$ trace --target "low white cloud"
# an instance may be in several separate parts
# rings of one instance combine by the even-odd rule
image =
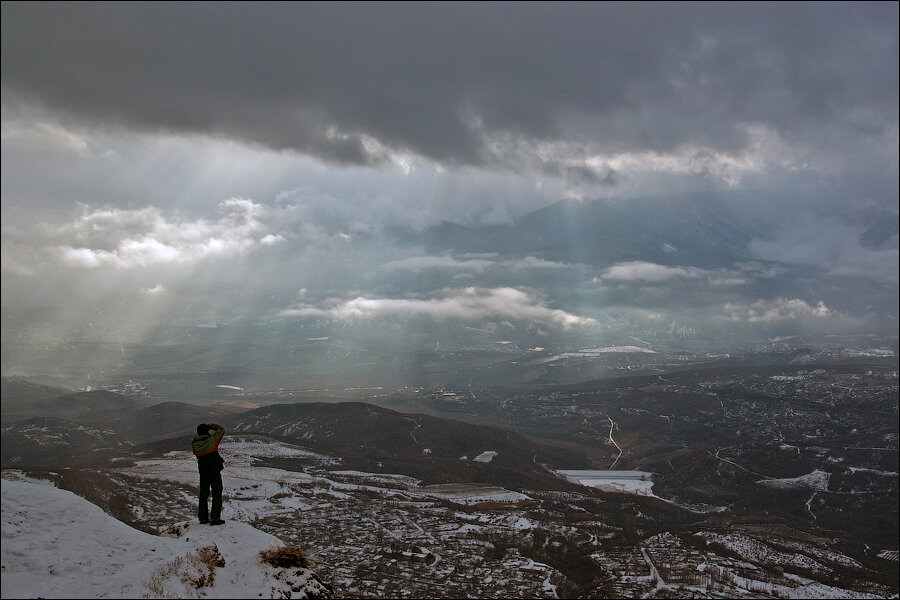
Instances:
[[[507,264],[512,267],[521,269],[526,268],[550,268],[554,269],[571,267],[572,265],[555,261],[550,261],[532,256],[526,256],[525,258],[512,261],[507,261],[503,264]]]
[[[821,300],[813,305],[801,299],[778,298],[773,300],[760,300],[748,305],[726,304],[724,308],[728,320],[732,321],[754,323],[769,324],[808,319],[822,319],[834,316],[835,312],[830,309]]]
[[[142,290],[143,294],[150,296],[160,295],[166,291],[166,287],[161,284],[158,284],[149,288],[145,288]]]
[[[752,280],[746,277],[732,276],[715,276],[709,278],[710,285],[726,287],[748,285]]]
[[[150,266],[156,264],[177,261],[181,254],[181,250],[152,238],[136,239],[123,239],[115,250],[109,251],[100,249],[80,248],[74,248],[70,246],[59,246],[59,255],[62,262],[68,266],[84,268],[94,268],[109,266],[125,268]]]
[[[461,260],[451,256],[416,256],[392,261],[382,265],[382,268],[388,270],[403,270],[418,271],[430,269],[453,269],[468,270],[481,272],[497,263],[492,259],[475,258],[463,259]]]
[[[270,246],[285,242],[287,239],[280,235],[267,234],[260,241],[261,245]]]
[[[316,305],[303,302],[283,311],[282,315],[290,317],[308,317],[342,319],[419,316],[426,316],[441,320],[454,319],[465,321],[475,321],[489,319],[524,320],[536,322],[546,326],[557,326],[565,329],[588,326],[595,324],[593,319],[572,314],[562,310],[549,308],[542,302],[525,292],[512,288],[481,288],[470,287],[456,290],[445,290],[444,296],[426,299],[388,298],[370,298],[362,296],[347,300],[332,299]]]
[[[430,269],[453,269],[480,272],[496,267],[507,269],[558,268],[567,268],[573,265],[538,258],[530,255],[520,259],[504,260],[497,259],[495,254],[473,254],[462,256],[458,258],[450,255],[435,256],[431,255],[410,257],[389,262],[382,265],[382,269],[420,271]]]
[[[713,271],[707,272],[707,278],[710,285],[721,287],[731,287],[747,285],[761,279],[771,279],[782,275],[786,272],[785,268],[778,265],[766,265],[754,262],[735,264],[733,268],[729,269],[717,269]]]
[[[600,278],[593,278],[592,283],[599,283],[603,280],[609,280],[623,282],[654,283],[670,282],[674,280],[705,280],[710,286],[731,287],[747,285],[756,280],[777,277],[785,272],[785,268],[775,265],[766,265],[756,262],[737,263],[730,268],[722,268],[710,270],[687,266],[669,266],[643,261],[631,261],[617,264],[605,270]]]
[[[627,281],[636,281],[659,282],[674,279],[696,279],[705,275],[705,271],[695,267],[685,267],[681,266],[671,267],[643,261],[632,261],[615,265],[607,269],[603,275],[603,279],[609,279]]]
[[[151,206],[134,210],[118,209],[92,209],[85,207],[82,215],[68,223],[49,229],[52,238],[66,242],[57,244],[55,255],[63,265],[78,268],[100,268],[107,267],[126,269],[172,263],[182,263],[209,257],[245,254],[257,245],[269,246],[286,241],[280,234],[265,233],[268,227],[261,219],[269,209],[250,200],[239,198],[232,198],[219,204],[221,216],[216,220],[197,219],[189,220]]]

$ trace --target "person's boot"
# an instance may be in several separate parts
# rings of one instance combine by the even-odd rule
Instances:
[[[220,519],[214,519],[210,521],[209,520],[209,525],[213,526],[216,525],[221,525],[225,523],[225,521]]]

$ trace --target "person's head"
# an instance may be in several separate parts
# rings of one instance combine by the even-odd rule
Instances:
[[[197,432],[198,436],[202,436],[210,434],[209,433],[209,429],[210,429],[208,425],[204,423],[203,423],[197,426]]]

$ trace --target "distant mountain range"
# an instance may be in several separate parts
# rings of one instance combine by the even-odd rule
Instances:
[[[705,268],[728,266],[739,260],[751,259],[747,244],[755,239],[765,239],[776,230],[784,217],[755,206],[751,197],[725,202],[718,194],[675,196],[669,199],[652,198],[610,201],[562,201],[522,217],[511,224],[473,227],[445,222],[420,234],[418,241],[431,252],[452,251],[456,252],[499,253],[504,256],[532,255],[548,260],[602,267],[625,261],[645,261],[665,265],[690,265]]]

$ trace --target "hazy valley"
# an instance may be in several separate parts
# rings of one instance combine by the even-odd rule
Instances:
[[[196,422],[213,420],[225,424],[225,515],[304,548],[314,561],[313,570],[341,597],[556,597],[716,597],[740,594],[750,597],[882,597],[897,594],[898,408],[897,355],[888,340],[881,346],[776,342],[767,347],[715,355],[663,355],[621,347],[613,351],[552,353],[531,349],[485,364],[482,369],[540,369],[539,378],[564,381],[574,373],[607,372],[603,379],[561,384],[478,385],[449,383],[419,387],[351,386],[241,388],[210,377],[201,404],[153,398],[158,378],[132,379],[127,390],[74,392],[16,379],[3,379],[3,467],[6,478],[17,472],[48,479],[89,499],[120,520],[152,534],[194,517],[196,465],[186,446]],[[605,487],[577,485],[556,472],[569,469],[652,472],[652,493],[615,492],[616,480]],[[179,375],[166,373],[168,390]]]

